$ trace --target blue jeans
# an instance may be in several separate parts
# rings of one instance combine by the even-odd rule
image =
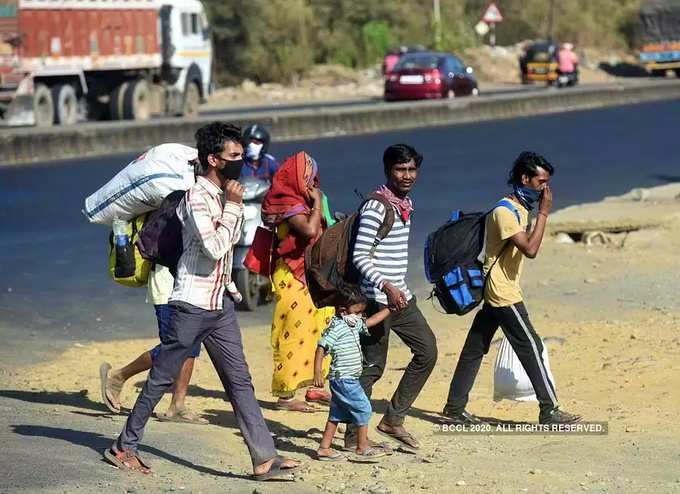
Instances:
[[[154,305],[159,331],[159,338],[161,342],[167,344],[168,342],[168,335],[170,324],[171,306],[168,304],[160,304],[158,305]],[[201,346],[200,340],[191,350],[189,357],[194,358],[199,357]],[[160,344],[150,350],[152,360],[155,360],[160,352],[161,345]]]
[[[360,426],[364,426],[368,425],[372,412],[372,407],[358,379],[359,378],[342,378],[338,379],[330,379],[330,387],[332,394],[329,416],[329,421],[353,424]]]

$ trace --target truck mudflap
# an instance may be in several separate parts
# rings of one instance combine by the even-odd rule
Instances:
[[[30,76],[23,79],[16,88],[8,89],[0,88],[0,94],[7,94],[8,98],[3,103],[4,109],[2,117],[1,125],[10,126],[14,126],[35,125],[33,90],[33,81]]]

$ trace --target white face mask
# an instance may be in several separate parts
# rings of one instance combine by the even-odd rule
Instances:
[[[358,314],[347,314],[342,316],[343,319],[345,323],[349,326],[353,328],[360,326],[363,320],[363,318]]]
[[[252,142],[247,145],[246,152],[246,154],[247,158],[255,160],[260,158],[260,154],[264,145]]]

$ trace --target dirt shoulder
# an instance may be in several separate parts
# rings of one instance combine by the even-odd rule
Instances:
[[[424,443],[421,454],[398,453],[372,466],[345,462],[329,465],[312,460],[327,414],[294,415],[273,410],[269,389],[272,363],[267,326],[243,328],[244,343],[256,390],[266,418],[281,450],[306,462],[293,488],[295,492],[356,492],[379,493],[418,492],[680,492],[680,475],[677,468],[680,427],[676,418],[680,397],[680,315],[676,300],[680,242],[680,186],[674,185],[557,213],[550,220],[552,234],[569,231],[570,237],[554,235],[545,240],[539,257],[525,266],[525,298],[536,329],[547,342],[551,365],[562,406],[594,421],[608,421],[610,433],[606,436],[492,435],[465,436],[435,432],[436,414],[442,409],[455,364],[472,317],[441,316],[425,299],[426,287],[417,287],[420,305],[438,338],[439,360],[430,380],[416,402],[406,425]],[[59,492],[78,486],[80,492],[94,492],[114,486],[116,492],[162,491],[211,492],[217,488],[230,492],[280,492],[281,485],[257,485],[243,477],[249,472],[248,458],[232,412],[207,356],[198,359],[188,404],[211,421],[209,426],[192,426],[150,422],[144,439],[145,453],[157,472],[153,479],[128,478],[99,462],[97,449],[111,440],[122,426],[124,418],[105,415],[99,401],[97,369],[103,359],[119,366],[156,343],[152,339],[74,346],[54,361],[20,369],[4,377],[0,417],[10,433],[30,436],[35,457],[40,458],[40,441],[59,439],[63,457],[55,459],[64,469],[41,490]],[[504,420],[536,422],[536,402],[493,402],[492,374],[497,345],[493,345],[481,368],[468,408],[474,413]],[[601,228],[597,212],[618,207],[628,217],[643,216],[661,204],[665,213],[661,223],[605,232],[603,244],[591,235],[590,245],[570,240]],[[392,339],[387,372],[374,389],[376,412],[370,425],[375,426],[411,355],[396,337]],[[67,475],[71,460],[88,466],[91,478],[72,478]],[[143,379],[125,388],[122,402],[132,406]],[[568,228],[574,214],[591,222],[581,225],[581,235]],[[157,409],[167,408],[168,395]]]

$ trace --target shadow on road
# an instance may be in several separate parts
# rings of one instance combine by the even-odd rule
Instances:
[[[16,434],[29,437],[43,437],[61,440],[79,446],[89,448],[96,452],[98,455],[102,455],[103,451],[112,446],[111,438],[98,433],[89,432],[70,429],[45,426],[27,425],[11,425],[12,431]],[[251,478],[247,475],[230,473],[195,464],[189,461],[153,447],[143,445],[139,448],[141,452],[153,455],[159,457],[176,464],[196,471],[200,473],[222,477],[226,477],[247,480]]]
[[[82,392],[48,391],[42,391],[38,392],[17,390],[0,390],[0,397],[9,398],[33,403],[50,404],[55,404],[74,407],[83,408],[96,411],[107,412],[109,411],[102,403],[93,401],[88,398],[86,393]]]
[[[616,77],[635,78],[649,77],[649,73],[642,67],[638,65],[627,63],[610,64],[604,62],[599,64],[599,68],[608,74]]]
[[[668,184],[672,183],[676,183],[680,182],[680,175],[655,174],[651,176],[658,180]]]

